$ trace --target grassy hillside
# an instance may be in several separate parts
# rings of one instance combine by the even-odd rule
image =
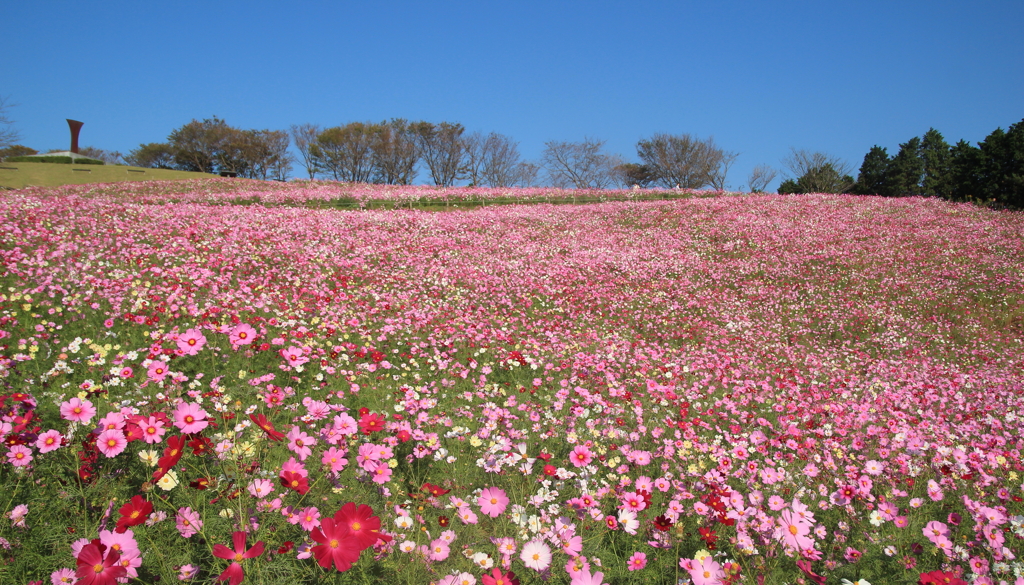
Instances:
[[[125,166],[101,165],[34,163],[14,163],[0,162],[0,187],[17,188],[32,186],[54,187],[71,184],[105,183],[129,181],[191,179],[215,176],[204,173],[142,168]]]

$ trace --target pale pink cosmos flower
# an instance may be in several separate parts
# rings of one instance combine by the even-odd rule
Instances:
[[[476,514],[468,507],[459,508],[457,513],[461,521],[465,524],[478,524],[478,518]]]
[[[620,497],[621,503],[620,508],[636,512],[644,510],[647,507],[645,499],[636,492],[626,492]]]
[[[198,512],[194,511],[189,507],[183,507],[178,510],[175,517],[176,523],[176,527],[180,534],[184,538],[188,538],[197,533],[202,527],[203,523]]]
[[[78,579],[75,571],[68,568],[61,568],[54,572],[50,575],[52,585],[73,585]]]
[[[62,418],[71,422],[76,422],[84,424],[88,424],[96,413],[96,410],[90,401],[86,400],[82,400],[77,397],[73,397],[68,401],[62,403],[60,409]]]
[[[33,459],[32,452],[29,448],[23,445],[13,445],[7,453],[8,462],[15,467],[25,467],[29,465]]]
[[[525,544],[520,554],[520,558],[528,568],[538,571],[542,571],[550,566],[552,558],[550,549],[547,544],[539,540],[532,540]]]
[[[96,442],[97,449],[106,456],[112,458],[124,451],[127,445],[127,441],[122,430],[115,429],[102,431],[97,437]]]
[[[448,543],[441,539],[434,539],[430,545],[428,558],[433,561],[442,561],[448,558],[450,551]]]
[[[720,564],[715,561],[709,554],[699,559],[681,559],[679,566],[689,572],[693,585],[719,585],[721,581],[725,576],[724,572]]]
[[[609,585],[603,581],[603,573],[599,571],[592,573],[590,572],[589,568],[588,568],[582,570],[570,580],[570,585]]]
[[[303,354],[303,351],[300,347],[292,346],[288,348],[280,350],[279,352],[282,358],[291,366],[298,366],[309,362],[309,358]]]
[[[198,404],[183,402],[176,407],[174,414],[174,426],[186,434],[197,433],[201,431],[207,427],[209,423],[206,419],[208,415]]]
[[[30,510],[26,504],[19,504],[12,509],[7,515],[12,520],[12,527],[26,528],[25,518]]]
[[[392,474],[392,470],[386,462],[380,462],[372,472],[372,481],[379,484],[383,484],[390,480]]]
[[[248,485],[247,490],[254,498],[262,498],[271,494],[275,488],[273,484],[269,479],[259,478],[254,480]]]
[[[332,446],[322,453],[321,463],[330,468],[331,472],[338,473],[344,469],[348,462],[346,456],[348,451]]]
[[[481,513],[493,518],[497,517],[504,512],[509,502],[508,498],[505,491],[496,487],[490,487],[482,490],[477,502],[481,509]]]
[[[782,540],[789,546],[797,550],[803,550],[813,548],[813,540],[809,537],[811,526],[791,510],[787,509],[782,512],[780,520],[780,525],[782,529]]]

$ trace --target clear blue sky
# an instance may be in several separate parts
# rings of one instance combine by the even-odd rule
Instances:
[[[791,147],[822,151],[845,159],[856,170],[872,145],[886,146],[893,155],[899,144],[934,127],[952,144],[961,138],[976,143],[997,127],[1006,127],[1024,118],[1024,2],[886,1],[882,2],[624,1],[324,2],[119,2],[10,2],[0,18],[0,94],[18,105],[10,110],[25,145],[41,150],[68,148],[67,117],[84,121],[81,144],[126,152],[142,143],[164,141],[170,132],[191,120],[218,116],[237,128],[282,129],[305,121],[327,126],[400,117],[415,120],[460,122],[470,131],[499,132],[517,139],[524,159],[538,160],[546,140],[606,139],[606,150],[636,161],[636,141],[658,132],[713,137],[722,148],[740,153],[727,181],[735,189],[744,188],[751,168],[762,163],[779,167]]]

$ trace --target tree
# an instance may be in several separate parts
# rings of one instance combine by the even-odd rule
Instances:
[[[632,187],[646,188],[656,182],[657,178],[652,170],[646,165],[634,163],[624,163],[615,168],[620,182],[623,187],[629,188]]]
[[[763,192],[767,187],[777,176],[777,171],[773,168],[764,164],[755,166],[748,178],[748,187],[751,192],[758,193]]]
[[[266,180],[272,171],[277,179],[285,179],[291,166],[292,157],[288,150],[290,139],[286,131],[263,130],[244,130],[239,137],[242,144],[239,155],[244,162],[244,172],[239,175],[257,179]]]
[[[354,122],[341,127],[332,127],[321,132],[309,149],[317,167],[332,174],[335,180],[353,182],[369,182],[374,173],[373,156],[373,144],[379,128],[371,123]]]
[[[445,122],[435,125],[428,122],[417,122],[411,126],[419,149],[420,155],[426,164],[436,186],[451,186],[460,176],[463,170],[463,162],[465,150],[465,145],[462,139],[464,128],[461,124]]]
[[[894,196],[917,195],[921,193],[921,182],[924,175],[924,162],[919,153],[921,140],[915,137],[900,145],[900,149],[890,162],[886,175],[886,183],[890,194]]]
[[[542,154],[542,165],[547,171],[550,181],[554,186],[563,188],[573,187],[579,189],[605,189],[616,182],[615,168],[622,162],[620,157],[604,153],[602,149],[605,141],[588,138],[581,142],[568,142],[550,141],[545,143],[545,149]]]
[[[949,196],[951,189],[950,181],[951,161],[950,146],[939,132],[931,127],[923,136],[920,144],[919,153],[923,163],[924,176],[921,185],[923,194],[929,196]]]
[[[851,170],[848,164],[837,157],[818,152],[810,152],[802,149],[798,150],[794,148],[789,156],[783,159],[783,165],[794,175],[780,185],[779,193],[841,193],[848,192],[855,182],[850,175]]]
[[[296,147],[299,152],[302,163],[308,174],[311,180],[315,178],[316,173],[320,170],[317,166],[314,157],[311,156],[310,148],[320,133],[320,126],[308,123],[299,125],[292,125],[290,129],[290,133]]]
[[[888,176],[890,161],[886,148],[874,145],[865,156],[859,171],[857,180],[852,190],[855,194],[866,195],[880,195],[887,196],[891,194],[888,183]]]
[[[719,189],[723,189],[726,175],[729,167],[735,159],[736,155],[725,151],[715,145],[713,138],[701,140],[686,134],[676,135],[656,134],[650,138],[637,143],[638,156],[654,175],[658,183],[667,188],[700,189],[710,186]]]
[[[117,151],[110,151],[90,146],[79,149],[79,153],[83,156],[96,159],[101,160],[110,165],[116,165],[123,164],[123,155]]]
[[[1010,126],[1006,132],[998,128],[986,137],[979,145],[980,155],[979,168],[981,195],[985,198],[1001,204],[1016,207],[1024,207],[1024,119],[1022,121]]]
[[[493,132],[485,136],[476,131],[470,135],[463,138],[464,152],[464,176],[474,185],[487,185],[493,187],[509,187],[516,183],[517,167],[521,162],[517,143],[507,136]]]
[[[9,103],[7,98],[0,96],[0,150],[14,145],[20,138],[20,134],[14,127],[14,120],[9,117],[9,109],[15,105]]]
[[[512,185],[520,187],[533,187],[537,186],[540,166],[532,162],[525,161],[517,164],[515,170],[515,179]]]
[[[38,153],[37,150],[21,145],[14,145],[4,148],[0,148],[0,161],[19,156],[30,156]]]
[[[173,169],[175,164],[174,159],[174,149],[167,143],[149,143],[147,144],[142,144],[137,148],[130,151],[124,158],[126,164],[137,167],[150,168]]]
[[[226,158],[223,152],[226,142],[231,138],[232,128],[215,116],[211,119],[206,119],[202,121],[193,120],[189,123],[173,131],[168,138],[168,142],[174,151],[175,163],[177,169],[198,172],[213,173],[217,168],[219,158],[222,163]]]
[[[968,200],[982,196],[981,185],[982,180],[981,175],[982,154],[980,149],[962,139],[950,149],[949,198],[956,200]]]
[[[378,125],[378,131],[371,146],[374,171],[374,182],[389,184],[407,185],[412,183],[416,175],[416,164],[419,159],[419,153],[411,126],[405,119],[392,119],[391,121]]]

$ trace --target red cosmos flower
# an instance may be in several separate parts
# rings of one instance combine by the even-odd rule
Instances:
[[[193,450],[193,454],[197,456],[202,456],[208,454],[212,449],[212,440],[206,437],[199,436],[188,442],[188,444]]]
[[[392,537],[380,532],[381,521],[378,517],[374,516],[371,507],[366,505],[359,505],[349,502],[334,514],[334,523],[346,526],[353,536],[358,542],[360,551],[373,545],[379,540],[386,542],[392,541]]]
[[[262,429],[268,436],[268,438],[274,441],[281,441],[285,436],[284,434],[276,430],[266,417],[264,414],[250,414],[249,416],[250,420]]]
[[[153,510],[152,504],[137,494],[127,503],[119,509],[121,515],[116,524],[115,533],[122,533],[126,532],[127,528],[138,525],[143,524],[147,519]]]
[[[373,432],[383,430],[386,419],[382,416],[376,413],[369,412],[361,416],[358,422],[360,428],[363,434],[369,435]]]
[[[674,525],[673,521],[664,515],[660,515],[654,519],[655,528],[662,532],[667,531]]]
[[[815,574],[812,570],[811,562],[806,560],[801,560],[796,563],[798,567],[806,575],[815,583],[819,585],[824,585],[826,581],[826,577]]]
[[[935,584],[942,585],[967,585],[967,582],[957,577],[951,572],[944,572],[939,570],[929,572],[920,574],[918,582],[919,585]]]
[[[434,497],[440,497],[450,492],[450,490],[445,489],[435,485],[429,483],[425,483],[420,487],[421,491],[428,493]]]
[[[121,554],[115,550],[111,550],[104,556],[106,547],[100,544],[98,540],[83,547],[76,560],[77,566],[76,575],[78,579],[77,583],[83,585],[115,585],[118,578],[126,577],[127,569],[119,563]]]
[[[312,548],[312,553],[322,568],[329,569],[333,563],[337,571],[342,572],[347,571],[359,557],[363,549],[358,540],[353,534],[348,525],[336,521],[332,518],[323,518],[320,527],[314,528],[311,534],[312,539],[320,544]]]
[[[264,550],[264,541],[257,542],[251,549],[245,550],[246,538],[246,533],[237,530],[233,535],[234,551],[221,544],[214,545],[213,550],[214,556],[233,561],[217,579],[219,581],[230,580],[230,585],[238,585],[244,578],[244,573],[240,564],[241,560],[261,556]]]
[[[183,435],[168,438],[163,456],[158,461],[157,469],[153,472],[153,478],[156,482],[161,478],[180,461],[186,441]]]
[[[283,486],[292,489],[301,495],[305,495],[309,491],[308,478],[295,471],[282,471],[280,475],[280,481]]]

